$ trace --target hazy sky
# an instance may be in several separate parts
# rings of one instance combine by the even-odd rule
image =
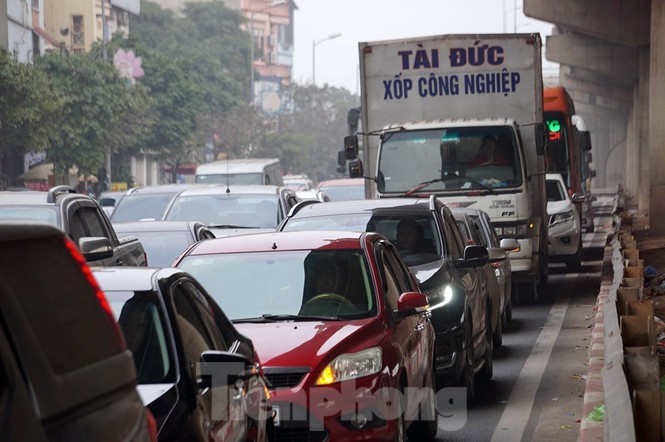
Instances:
[[[522,12],[522,0],[295,0],[298,8],[295,12],[295,44],[293,80],[301,84],[312,83],[312,51],[313,41],[319,41],[333,34],[342,33],[340,37],[322,42],[316,46],[316,83],[321,87],[325,82],[332,86],[344,87],[353,92],[358,92],[358,42],[442,34],[515,32],[522,33],[539,32],[545,44],[545,36],[551,33],[552,25],[525,17]],[[556,65],[544,65],[544,71],[552,73]]]

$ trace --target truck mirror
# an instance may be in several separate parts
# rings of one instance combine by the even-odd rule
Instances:
[[[358,155],[358,141],[356,135],[349,135],[344,138],[344,150],[347,160],[353,160],[357,159]]]
[[[346,152],[343,150],[339,151],[338,152],[338,156],[337,160],[338,162],[338,166],[345,168],[346,164]]]
[[[544,155],[545,151],[545,146],[547,138],[544,123],[539,123],[535,125],[536,150],[537,155]]]
[[[355,160],[350,163],[349,164],[349,177],[352,178],[359,178],[363,177],[363,171],[364,173],[362,161],[358,160]]]
[[[583,151],[591,151],[592,146],[591,143],[590,132],[588,131],[581,131],[582,137],[582,147]]]

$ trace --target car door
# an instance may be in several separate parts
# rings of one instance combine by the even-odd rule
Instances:
[[[189,377],[189,383],[195,394],[195,404],[194,417],[190,419],[189,426],[178,438],[185,440],[192,438],[191,435],[204,435],[207,440],[245,440],[247,431],[243,401],[244,385],[240,384],[228,385],[224,382],[220,385],[214,385],[217,381],[212,378],[213,388],[198,388],[197,381],[201,375],[198,364],[204,351],[228,351],[228,344],[215,323],[212,306],[194,283],[184,277],[172,284],[171,289],[176,323],[182,351],[186,362],[186,373]],[[198,423],[203,428],[195,428]]]
[[[478,277],[476,268],[456,268],[456,275],[460,283],[460,285],[464,287],[472,313],[472,324],[474,347],[478,348],[479,345],[484,345],[485,335],[485,326],[486,304],[482,295],[482,287]],[[449,238],[450,250],[453,260],[459,259],[463,257],[463,251],[466,245],[449,209],[442,208],[441,213],[447,238]]]
[[[418,364],[422,361],[422,348],[427,345],[423,338],[422,333],[425,329],[426,318],[420,315],[416,316],[408,316],[404,318],[398,318],[393,314],[397,309],[397,303],[400,295],[405,292],[414,290],[411,284],[412,279],[406,267],[402,264],[394,246],[386,241],[382,241],[379,246],[379,264],[382,277],[383,289],[385,300],[390,310],[394,326],[394,345],[398,346],[406,357],[404,363],[408,378],[421,385],[422,377],[418,379],[422,371]]]

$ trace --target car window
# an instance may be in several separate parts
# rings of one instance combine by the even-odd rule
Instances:
[[[381,248],[379,263],[382,269],[381,275],[385,299],[391,312],[393,312],[397,310],[399,296],[400,296],[401,292],[399,272],[394,267],[385,248]]]
[[[126,196],[119,201],[111,216],[112,222],[118,222],[137,221],[146,219],[157,220],[162,220],[165,212],[169,204],[173,198],[173,194],[132,194]]]
[[[217,319],[214,309],[207,298],[197,286],[190,281],[186,281],[181,284],[181,288],[185,290],[189,293],[189,299],[193,304],[202,323],[209,335],[216,350],[228,350],[229,344],[221,332],[217,324]]]
[[[185,363],[193,380],[196,376],[196,367],[201,358],[203,352],[215,349],[215,345],[210,333],[201,316],[201,312],[196,302],[191,299],[191,293],[183,286],[182,282],[177,282],[171,287],[175,311],[176,322],[180,335],[181,343],[185,359]]]
[[[171,337],[167,323],[167,317],[159,297],[154,291],[115,291],[113,292],[106,292],[106,296],[125,338],[128,348],[132,351],[138,378],[138,384],[174,382],[176,374],[175,361],[171,345]]]
[[[87,233],[82,215],[79,211],[75,211],[70,215],[69,226],[69,234],[76,244],[78,244],[79,239],[87,236]]]
[[[97,237],[105,237],[109,238],[110,236],[106,227],[102,223],[101,216],[98,210],[94,207],[81,207],[77,210],[77,214],[81,214],[80,215],[82,219],[85,224],[88,236]]]
[[[38,221],[42,221],[52,225],[60,226],[58,213],[56,206],[40,207],[14,206],[2,206],[0,209],[0,219],[30,219]]]
[[[559,181],[557,180],[546,180],[546,191],[547,201],[551,201],[553,202],[566,200],[566,196],[564,191]]]
[[[173,262],[193,241],[190,234],[184,231],[145,232],[147,231],[132,232],[117,230],[116,231],[118,237],[135,236],[139,239],[147,255],[150,265],[154,267],[169,267]]]
[[[233,195],[217,194],[215,195],[201,195],[193,196],[183,195],[175,199],[173,203],[165,217],[166,220],[181,221],[200,221],[207,225],[223,225],[268,228],[276,228],[281,216],[277,195],[265,195],[239,194]]]
[[[465,239],[462,238],[460,231],[452,217],[453,216],[445,216],[445,209],[442,209],[442,217],[444,224],[444,229],[446,237],[450,241],[447,241],[452,259],[457,260],[463,256],[463,251],[465,247]]]

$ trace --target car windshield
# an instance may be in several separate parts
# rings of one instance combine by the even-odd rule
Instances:
[[[58,226],[60,225],[58,213],[55,206],[32,207],[26,206],[0,206],[0,219],[27,219],[44,222],[53,225]]]
[[[321,190],[329,197],[331,201],[338,201],[361,200],[365,199],[365,190],[364,185],[333,186],[325,186],[323,185],[318,188]]]
[[[504,188],[520,186],[522,182],[521,170],[515,137],[509,127],[499,126],[491,127],[450,128],[395,132],[386,134],[380,151],[378,187],[382,193],[405,193],[422,183],[433,181],[424,191],[453,191]]]
[[[119,201],[112,214],[111,219],[114,222],[124,222],[144,220],[162,220],[165,212],[169,204],[173,198],[175,194],[132,194],[126,196]]]
[[[259,320],[277,315],[296,320],[299,316],[305,319],[313,317],[345,319],[363,318],[376,314],[377,308],[368,265],[362,250],[309,251],[279,251],[187,256],[178,266],[193,275],[208,291],[231,320]]]
[[[153,291],[106,291],[105,294],[114,315],[123,333],[127,346],[133,354],[139,384],[150,384],[174,382],[177,376],[170,335],[165,313],[158,297]]]
[[[137,237],[143,246],[146,252],[149,265],[153,267],[169,267],[179,255],[190,245],[194,242],[192,237],[187,231],[170,231],[158,232],[160,231],[150,232],[143,231],[135,232],[129,232],[116,229],[117,236],[120,238],[132,235]]]
[[[264,228],[275,228],[282,217],[276,195],[229,194],[221,193],[213,195],[180,196],[173,203],[165,217],[166,220],[183,221],[200,221],[208,225],[217,226],[234,226]]]
[[[284,231],[314,230],[337,230],[361,232],[366,231],[379,232],[397,246],[400,256],[408,266],[415,266],[438,260],[442,258],[441,242],[434,218],[430,215],[409,215],[378,211],[373,213],[369,212],[354,214],[343,213],[318,217],[294,218],[288,219],[283,228]],[[414,227],[415,242],[413,246],[406,244],[404,236],[399,235],[400,227],[408,224]]]
[[[560,182],[557,180],[546,180],[546,194],[548,202],[553,202],[562,201],[566,199],[566,194],[562,187]]]

